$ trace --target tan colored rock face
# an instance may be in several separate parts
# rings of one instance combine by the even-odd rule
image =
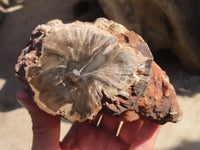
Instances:
[[[30,44],[22,52],[19,58],[16,67],[16,73],[19,79],[28,85],[33,91],[35,101],[42,110],[54,115],[59,115],[71,121],[79,121],[92,120],[100,111],[112,115],[119,115],[131,110],[132,112],[141,113],[137,111],[139,102],[147,97],[144,93],[148,85],[150,79],[151,67],[153,59],[150,51],[146,43],[138,35],[133,32],[128,31],[125,27],[112,21],[101,18],[92,23],[85,23],[77,21],[69,24],[64,24],[59,20],[53,20],[44,25],[39,25],[32,33]],[[132,118],[124,120],[133,120],[137,114],[134,116],[128,115]],[[162,99],[160,96],[158,100]],[[166,109],[169,109],[167,105]],[[167,121],[173,121],[168,119]]]

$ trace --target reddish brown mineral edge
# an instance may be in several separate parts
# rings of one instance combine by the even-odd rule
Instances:
[[[141,119],[161,124],[168,122],[175,122],[180,120],[182,114],[178,105],[175,92],[166,75],[153,61],[152,55],[147,45],[140,36],[133,32],[128,30],[121,25],[103,18],[99,18],[94,23],[82,22],[77,21],[69,24],[64,24],[59,20],[53,20],[44,25],[39,25],[32,33],[29,45],[24,49],[19,57],[16,66],[16,76],[33,91],[35,101],[41,109],[53,115],[59,115],[71,121],[82,121],[91,120],[99,113],[104,113],[110,115],[114,115],[121,120],[130,121]]]
[[[170,84],[169,79],[164,71],[154,62],[153,61],[151,74],[150,76],[150,80],[146,89],[140,99],[137,103],[135,108],[134,111],[131,110],[121,114],[120,117],[124,118],[124,120],[132,121],[137,120],[140,118],[144,120],[147,120],[154,123],[163,124],[167,122],[174,122],[174,123],[180,120],[182,115],[182,113],[179,107],[178,102],[176,98],[176,94],[174,89],[172,85]]]

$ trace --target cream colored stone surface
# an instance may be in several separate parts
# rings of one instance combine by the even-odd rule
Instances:
[[[0,78],[0,90],[3,88],[6,82],[6,80],[2,78]]]
[[[1,111],[0,116],[0,138],[1,136],[0,145],[0,150],[10,150],[14,149],[19,150],[27,150],[31,148],[31,142],[32,138],[31,131],[31,121],[27,112],[25,109],[21,108],[22,109],[17,109],[9,112],[3,113]]]

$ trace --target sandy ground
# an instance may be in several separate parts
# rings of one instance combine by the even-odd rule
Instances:
[[[0,145],[0,150],[13,150],[11,149],[20,150],[29,150],[31,149],[32,139],[32,134],[31,130],[32,126],[31,120],[28,113],[26,109],[22,108],[18,108],[20,109],[13,110],[5,113],[0,112],[0,123],[1,121],[0,128],[0,138],[1,136]],[[61,134],[60,139],[63,139],[65,135],[68,131],[71,126],[71,123],[62,121],[61,124]]]
[[[57,18],[61,19],[65,22],[70,22],[77,19],[85,21],[92,21],[96,18],[104,15],[94,1],[91,0],[87,3],[80,2],[77,0],[70,1],[70,0],[59,0],[54,1],[50,0],[26,0],[22,9],[8,14],[4,17],[0,17],[0,93],[0,150],[27,150],[31,148],[32,137],[31,130],[31,121],[26,110],[18,104],[15,98],[15,93],[20,89],[24,87],[14,76],[14,65],[16,62],[21,49],[25,48],[31,32],[37,24],[45,23],[49,20]],[[164,53],[155,57],[157,61],[167,72],[177,92],[177,97],[183,112],[183,117],[181,121],[175,124],[169,123],[163,126],[160,133],[157,141],[154,150],[200,150],[200,76],[190,75],[183,70],[176,60],[170,55]],[[67,122],[62,122],[61,133],[61,139],[72,125]]]

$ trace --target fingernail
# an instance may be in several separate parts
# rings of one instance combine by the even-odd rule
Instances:
[[[124,121],[120,121],[116,134],[116,137],[118,137],[122,127],[124,123]]]
[[[20,105],[24,107],[24,106],[19,98],[16,97],[17,100]]]
[[[99,115],[101,116],[99,118],[96,126],[98,127],[100,125],[103,115]]]

